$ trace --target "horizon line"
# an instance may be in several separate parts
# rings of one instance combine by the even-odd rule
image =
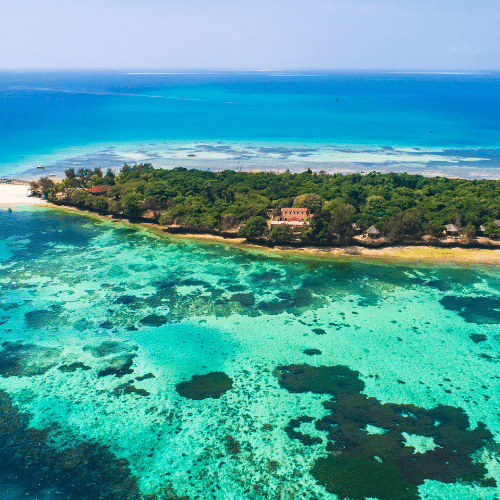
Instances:
[[[280,68],[273,68],[269,69],[257,68],[162,68],[115,68],[111,67],[98,69],[89,67],[85,68],[66,68],[48,67],[46,68],[0,68],[0,72],[94,72],[98,73],[107,72],[111,72],[142,75],[191,74],[198,72],[201,74],[211,73],[215,74],[220,73],[260,73],[264,74],[269,73],[310,72],[371,72],[394,73],[449,74],[469,74],[492,73],[500,72],[500,68],[496,69],[471,69],[455,68],[451,69],[401,68]]]

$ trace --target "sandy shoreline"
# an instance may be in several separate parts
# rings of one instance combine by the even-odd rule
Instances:
[[[29,205],[42,205],[47,203],[46,201],[36,197],[29,197],[28,195],[30,191],[28,185],[0,184],[0,206]]]
[[[450,263],[486,265],[495,265],[500,264],[500,249],[484,249],[455,247],[447,248],[428,246],[400,246],[376,248],[368,248],[359,246],[339,247],[308,247],[298,248],[283,246],[277,246],[270,248],[246,243],[244,238],[225,238],[221,236],[192,234],[183,234],[181,235],[169,235],[177,238],[204,241],[223,244],[268,254],[274,254],[296,258],[311,258],[339,260],[348,260],[357,259],[367,261],[393,262],[397,261],[419,263]]]
[[[247,243],[244,238],[229,238],[221,236],[208,234],[174,234],[165,232],[163,228],[153,223],[139,223],[131,222],[125,219],[113,219],[109,216],[101,215],[74,207],[61,206],[48,203],[47,208],[69,211],[109,222],[131,224],[144,228],[158,235],[172,240],[197,241],[227,246],[258,254],[263,254],[283,258],[326,261],[330,260],[341,261],[361,260],[366,262],[422,264],[454,264],[470,266],[479,265],[483,266],[500,265],[500,249],[451,247],[447,248],[424,245],[412,246],[402,246],[374,248],[368,248],[359,246],[339,247],[306,247],[298,248],[283,246],[268,247]]]

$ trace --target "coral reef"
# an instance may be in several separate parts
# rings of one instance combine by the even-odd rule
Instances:
[[[113,394],[116,396],[120,396],[130,394],[136,394],[140,396],[149,396],[150,393],[144,389],[136,388],[132,383],[132,381],[130,381],[119,385],[114,389]]]
[[[151,314],[141,319],[140,322],[143,325],[156,327],[161,326],[167,323],[168,322],[168,318],[167,317],[163,315],[159,315]]]
[[[309,356],[317,355],[321,355],[322,353],[322,351],[318,349],[316,349],[308,348],[303,351],[303,353]]]
[[[90,367],[85,365],[84,363],[80,362],[75,362],[68,365],[64,364],[58,367],[58,368],[61,372],[66,373],[74,372],[78,369],[81,369],[85,371],[93,369]]]
[[[119,378],[123,377],[125,375],[131,374],[134,370],[131,368],[136,354],[126,354],[119,356],[115,357],[108,360],[108,366],[104,369],[98,372],[98,377],[101,377],[113,375]]]
[[[42,494],[48,488],[55,489],[66,498],[73,500],[86,500],[90,498],[112,500],[139,500],[143,499],[138,487],[137,480],[131,473],[126,460],[117,458],[107,447],[91,442],[81,442],[71,447],[58,451],[48,444],[51,433],[58,431],[52,428],[40,429],[29,427],[30,415],[19,413],[6,392],[0,390],[0,461],[2,465],[0,472],[0,480],[17,480],[31,497]]]
[[[471,455],[485,445],[492,443],[493,435],[481,421],[472,431],[464,409],[448,406],[438,406],[429,410],[408,404],[383,403],[362,393],[365,384],[359,379],[359,373],[344,366],[314,367],[307,365],[279,366],[274,374],[279,376],[279,385],[291,392],[311,392],[335,396],[322,404],[331,413],[315,421],[316,430],[327,433],[326,451],[332,452],[325,457],[318,458],[310,472],[319,484],[342,499],[362,500],[366,498],[389,499],[419,499],[418,487],[427,479],[445,483],[464,482],[476,482],[483,485],[494,485],[494,478],[486,478],[487,470],[483,464],[472,459]],[[318,444],[317,439],[296,430],[304,422],[310,421],[311,417],[304,416],[291,420],[285,430],[290,439],[300,439],[305,445]],[[404,433],[433,439],[436,446],[422,453],[416,452],[414,447],[406,445]],[[379,433],[369,432],[367,425],[381,429]]]
[[[487,324],[500,324],[500,298],[491,296],[475,297],[469,297],[445,296],[439,301],[443,307],[448,310],[455,311],[468,323]]]
[[[83,350],[90,353],[93,357],[100,358],[118,354],[125,353],[137,350],[137,346],[131,347],[121,342],[115,341],[106,341],[96,346],[85,346]]]
[[[361,392],[364,388],[364,382],[358,378],[359,372],[352,370],[345,366],[339,365],[330,367],[326,366],[314,367],[306,364],[298,365],[278,366],[274,373],[279,377],[279,385],[291,392],[299,393],[304,392],[310,392],[322,394],[336,394],[341,391],[350,393]]]
[[[254,305],[255,303],[255,298],[253,294],[251,293],[236,293],[231,296],[231,300],[239,302],[242,306],[244,306],[249,307]]]
[[[58,348],[46,347],[33,344],[24,344],[20,342],[4,342],[2,345],[3,349],[0,352],[0,375],[3,377],[9,377],[13,376],[24,377],[44,374],[51,368],[58,364],[60,355],[62,351]]]
[[[190,381],[183,381],[176,385],[176,389],[180,396],[195,400],[200,400],[208,398],[218,399],[224,393],[233,388],[233,380],[226,374],[222,372],[213,372],[203,375],[194,375]]]

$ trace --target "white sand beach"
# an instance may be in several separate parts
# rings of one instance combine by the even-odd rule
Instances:
[[[30,191],[29,186],[25,185],[0,184],[0,205],[37,205],[46,203],[46,201],[41,199],[37,197],[28,197]]]

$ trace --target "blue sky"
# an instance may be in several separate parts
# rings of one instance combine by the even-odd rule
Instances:
[[[0,21],[0,69],[132,69],[145,70],[154,68],[247,69],[347,69],[500,70],[500,0],[251,0],[45,0],[18,0],[3,3]]]

